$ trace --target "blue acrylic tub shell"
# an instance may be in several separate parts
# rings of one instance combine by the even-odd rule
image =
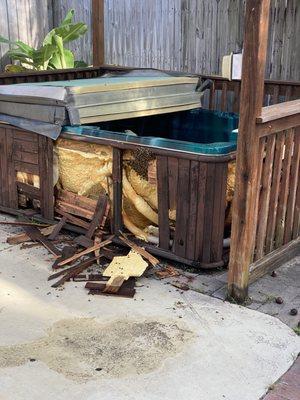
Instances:
[[[161,148],[199,154],[212,155],[222,155],[227,154],[236,150],[237,133],[232,131],[237,128],[238,122],[238,118],[237,114],[206,110],[200,109],[181,112],[159,116],[144,117],[118,121],[114,121],[98,124],[101,126],[65,126],[62,132],[79,135],[98,137],[103,139],[121,141],[138,145],[140,144],[156,148]],[[138,134],[138,136],[131,135],[119,132],[129,129]]]

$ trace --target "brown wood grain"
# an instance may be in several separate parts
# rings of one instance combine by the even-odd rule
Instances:
[[[48,219],[54,219],[54,194],[53,171],[53,142],[51,139],[41,135],[39,135],[38,142],[40,158],[39,159],[39,169],[40,183],[41,197],[40,201],[41,205],[41,212],[42,216]]]
[[[294,130],[292,129],[286,132],[285,137],[284,157],[282,167],[282,171],[278,203],[276,219],[275,238],[275,248],[280,247],[283,243],[284,234],[286,217],[287,207],[287,203],[289,191],[289,185],[291,164],[293,148],[294,140]]]
[[[231,246],[228,280],[228,287],[229,295],[233,297],[239,302],[243,302],[248,295],[249,273],[249,267],[254,253],[257,215],[258,173],[257,156],[259,148],[259,140],[256,131],[256,119],[261,113],[263,99],[268,31],[270,0],[247,0],[246,7],[245,26],[243,56],[242,77],[239,129],[237,148],[236,175],[236,190],[233,202],[232,221]]]
[[[283,242],[285,244],[292,240],[293,236],[293,224],[295,220],[295,212],[297,196],[297,190],[300,185],[299,183],[300,177],[300,127],[295,128],[294,141],[293,153],[292,157],[290,175],[289,185],[287,206],[285,228]]]
[[[158,204],[158,215],[159,237],[159,246],[164,249],[169,249],[170,245],[170,239],[169,216],[169,195],[168,164],[168,158],[159,156],[157,158],[157,182]]]
[[[272,135],[266,139],[266,154],[263,163],[261,181],[260,193],[259,197],[258,216],[258,223],[256,237],[256,247],[255,260],[261,258],[265,253],[266,232],[267,230],[268,214],[270,198],[273,167],[276,136]]]
[[[189,220],[188,220],[190,205],[189,201],[190,199],[189,193],[190,183],[190,161],[185,159],[179,159],[178,165],[179,167],[178,178],[177,199],[176,222],[175,227],[174,246],[174,250],[175,254],[181,257],[185,257],[186,252],[187,240],[187,233]]]

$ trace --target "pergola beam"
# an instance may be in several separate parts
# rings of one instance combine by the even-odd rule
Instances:
[[[99,66],[104,64],[104,45],[105,47],[104,38],[104,0],[92,0],[92,24],[93,46],[93,66]]]

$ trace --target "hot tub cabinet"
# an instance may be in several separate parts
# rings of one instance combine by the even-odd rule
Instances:
[[[68,127],[59,137],[65,139],[111,146],[113,155],[112,175],[113,187],[113,205],[112,228],[116,235],[123,228],[122,215],[122,190],[123,152],[127,150],[133,151],[147,149],[156,161],[157,181],[159,245],[143,242],[143,246],[156,255],[197,267],[209,268],[223,265],[223,247],[228,163],[235,158],[235,141],[226,141],[220,137],[217,144],[205,143],[192,143],[164,138],[147,136],[147,129],[140,133],[144,135],[136,137],[109,131],[103,131],[96,127],[84,127],[77,128]],[[55,143],[50,139],[41,135],[2,124],[0,128],[1,164],[1,192],[0,203],[4,211],[17,210],[21,212],[19,200],[20,194],[36,202],[31,203],[39,206],[42,218],[54,220],[55,192],[53,188],[53,147]],[[18,171],[39,176],[40,188],[17,180]],[[169,222],[169,213],[171,209],[176,210],[176,222],[171,226]],[[192,117],[195,125],[195,111],[185,112],[184,121]],[[180,129],[170,131],[178,137]],[[233,128],[238,124],[235,116]],[[151,125],[148,116],[147,127]],[[162,126],[165,133],[167,126]],[[121,126],[127,125],[125,120]],[[134,123],[135,119],[127,122]],[[220,132],[224,136],[228,133]],[[134,130],[139,130],[136,125]]]

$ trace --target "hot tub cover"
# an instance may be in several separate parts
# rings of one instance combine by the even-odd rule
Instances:
[[[55,139],[59,136],[62,126],[67,125],[73,126],[99,122],[187,110],[200,107],[200,94],[197,90],[199,77],[173,74],[155,70],[135,70],[125,74],[112,74],[90,79],[81,79],[65,81],[41,82],[0,86],[0,120],[22,128],[48,136]]]

